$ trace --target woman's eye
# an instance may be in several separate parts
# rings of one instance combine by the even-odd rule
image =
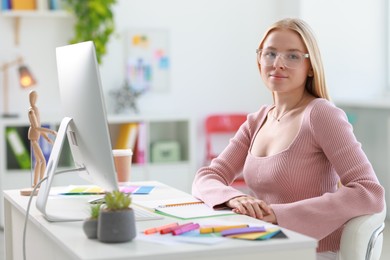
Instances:
[[[278,53],[269,51],[264,53],[265,57],[270,58],[274,58],[278,55],[276,54]]]
[[[296,53],[291,53],[287,54],[287,59],[291,60],[295,60],[300,59],[300,55]]]

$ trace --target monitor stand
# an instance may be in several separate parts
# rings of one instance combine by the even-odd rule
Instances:
[[[54,177],[57,173],[58,162],[62,151],[64,142],[67,136],[67,128],[73,124],[73,118],[65,117],[61,122],[47,165],[45,173],[46,181],[43,181],[39,189],[36,204],[37,209],[42,212],[44,217],[49,221],[53,222],[72,221],[78,221],[83,220],[87,217],[89,212],[86,207],[88,203],[86,198],[70,198],[56,197],[50,200],[50,207],[48,207],[50,193]],[[86,168],[81,167],[73,171],[82,171]]]

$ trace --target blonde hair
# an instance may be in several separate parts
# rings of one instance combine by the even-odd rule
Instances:
[[[313,96],[330,100],[330,99],[326,85],[323,66],[321,57],[317,42],[313,32],[309,25],[304,21],[300,19],[294,18],[287,18],[276,22],[268,28],[259,44],[259,49],[262,49],[265,40],[269,34],[271,32],[278,29],[286,29],[291,30],[295,32],[299,35],[306,47],[308,51],[310,59],[311,67],[313,71],[313,77],[308,77],[306,81],[306,85],[305,87],[308,92],[313,95]],[[260,71],[260,65],[261,64],[257,63]]]

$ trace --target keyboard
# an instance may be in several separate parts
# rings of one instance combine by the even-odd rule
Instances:
[[[135,217],[136,221],[140,221],[153,220],[163,219],[164,217],[160,215],[148,210],[132,204],[131,207],[133,208],[135,213]],[[101,198],[100,198],[89,200],[90,205],[91,204],[104,203],[104,197],[103,197]]]
[[[163,219],[164,217],[160,215],[150,211],[133,205],[132,208],[133,208],[135,213],[135,217],[136,221],[140,221],[153,220]]]

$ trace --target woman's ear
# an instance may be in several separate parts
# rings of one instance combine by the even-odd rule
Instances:
[[[314,75],[313,69],[311,68],[310,68],[308,73],[308,77],[313,77]]]

